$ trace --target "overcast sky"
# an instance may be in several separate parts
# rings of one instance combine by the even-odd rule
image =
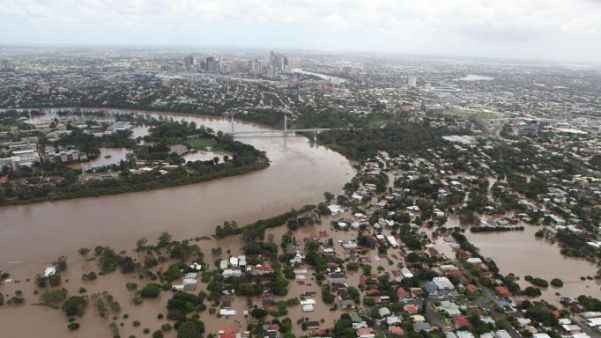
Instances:
[[[0,44],[150,45],[229,46],[347,51],[390,52],[394,53],[472,56],[601,62],[601,0],[309,0],[0,0]]]

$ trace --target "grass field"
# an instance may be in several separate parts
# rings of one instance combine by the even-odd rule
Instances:
[[[197,150],[206,150],[207,147],[211,147],[214,148],[216,143],[215,140],[206,138],[195,138],[188,140],[186,144],[190,149]]]

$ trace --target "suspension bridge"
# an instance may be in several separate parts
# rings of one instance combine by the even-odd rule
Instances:
[[[348,130],[352,128],[291,128],[293,129],[288,128],[288,119],[286,115],[284,117],[284,129],[275,129],[256,131],[258,130],[248,131],[236,131],[233,116],[231,117],[230,124],[231,128],[229,132],[225,133],[237,137],[249,136],[248,137],[264,136],[269,137],[284,137],[290,134],[300,133],[302,132],[309,133],[313,133],[313,140],[316,140],[317,134],[325,131],[342,130]]]

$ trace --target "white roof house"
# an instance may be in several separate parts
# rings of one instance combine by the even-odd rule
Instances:
[[[505,330],[499,330],[495,332],[495,338],[511,338],[511,335]]]
[[[587,321],[589,326],[594,327],[601,326],[601,318],[589,318]]]
[[[305,300],[301,300],[300,303],[302,305],[315,305],[316,303],[317,302],[313,299],[303,299]]]
[[[55,266],[50,266],[46,268],[44,272],[44,277],[48,277],[52,276],[56,274],[57,270]]]
[[[401,269],[401,274],[403,277],[404,278],[410,278],[414,277],[414,274],[407,268],[405,267]]]
[[[439,290],[454,290],[454,286],[450,280],[446,277],[433,277],[432,281],[436,286]]]
[[[546,333],[536,333],[531,337],[536,338],[552,338]]]
[[[223,316],[232,316],[236,315],[237,311],[235,309],[227,308],[221,308],[220,311],[220,315]]]
[[[237,269],[226,269],[222,272],[222,276],[225,278],[230,277],[240,277],[241,275],[241,271]]]
[[[219,264],[220,269],[223,270],[227,269],[227,268],[229,265],[228,260],[222,259]]]
[[[182,284],[174,284],[173,286],[172,284],[172,289],[176,291],[184,291],[184,285]]]
[[[468,331],[457,331],[457,337],[460,338],[474,338],[474,335]]]
[[[482,264],[482,260],[480,258],[476,257],[471,257],[466,260],[467,263],[474,264]]]
[[[342,206],[338,205],[337,205],[331,204],[333,205],[329,205],[328,208],[330,212],[332,215],[336,215],[340,214],[344,212],[344,208]]]
[[[579,314],[580,316],[584,318],[588,318],[601,317],[601,312],[597,311],[587,311]]]
[[[190,278],[187,278],[183,279],[183,284],[186,285],[196,285],[197,283],[197,279]]]
[[[397,248],[399,245],[397,241],[394,236],[388,235],[386,238],[389,243],[393,248]]]
[[[402,321],[402,319],[398,316],[390,316],[386,318],[386,321],[387,325],[392,325],[403,322]]]
[[[378,312],[381,317],[385,317],[390,315],[391,314],[390,310],[386,307],[381,307],[383,308],[378,309]]]
[[[303,305],[302,308],[303,312],[313,312],[314,310],[314,305],[310,304],[306,304],[308,305]]]
[[[189,266],[190,268],[191,269],[196,271],[200,271],[202,269],[202,265],[198,263],[195,262]]]

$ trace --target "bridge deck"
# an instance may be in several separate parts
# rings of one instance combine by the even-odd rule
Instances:
[[[306,128],[302,129],[298,129],[276,130],[254,131],[242,131],[226,132],[226,134],[233,135],[238,135],[261,134],[287,133],[308,132],[319,132],[337,130],[347,130],[350,128]]]

